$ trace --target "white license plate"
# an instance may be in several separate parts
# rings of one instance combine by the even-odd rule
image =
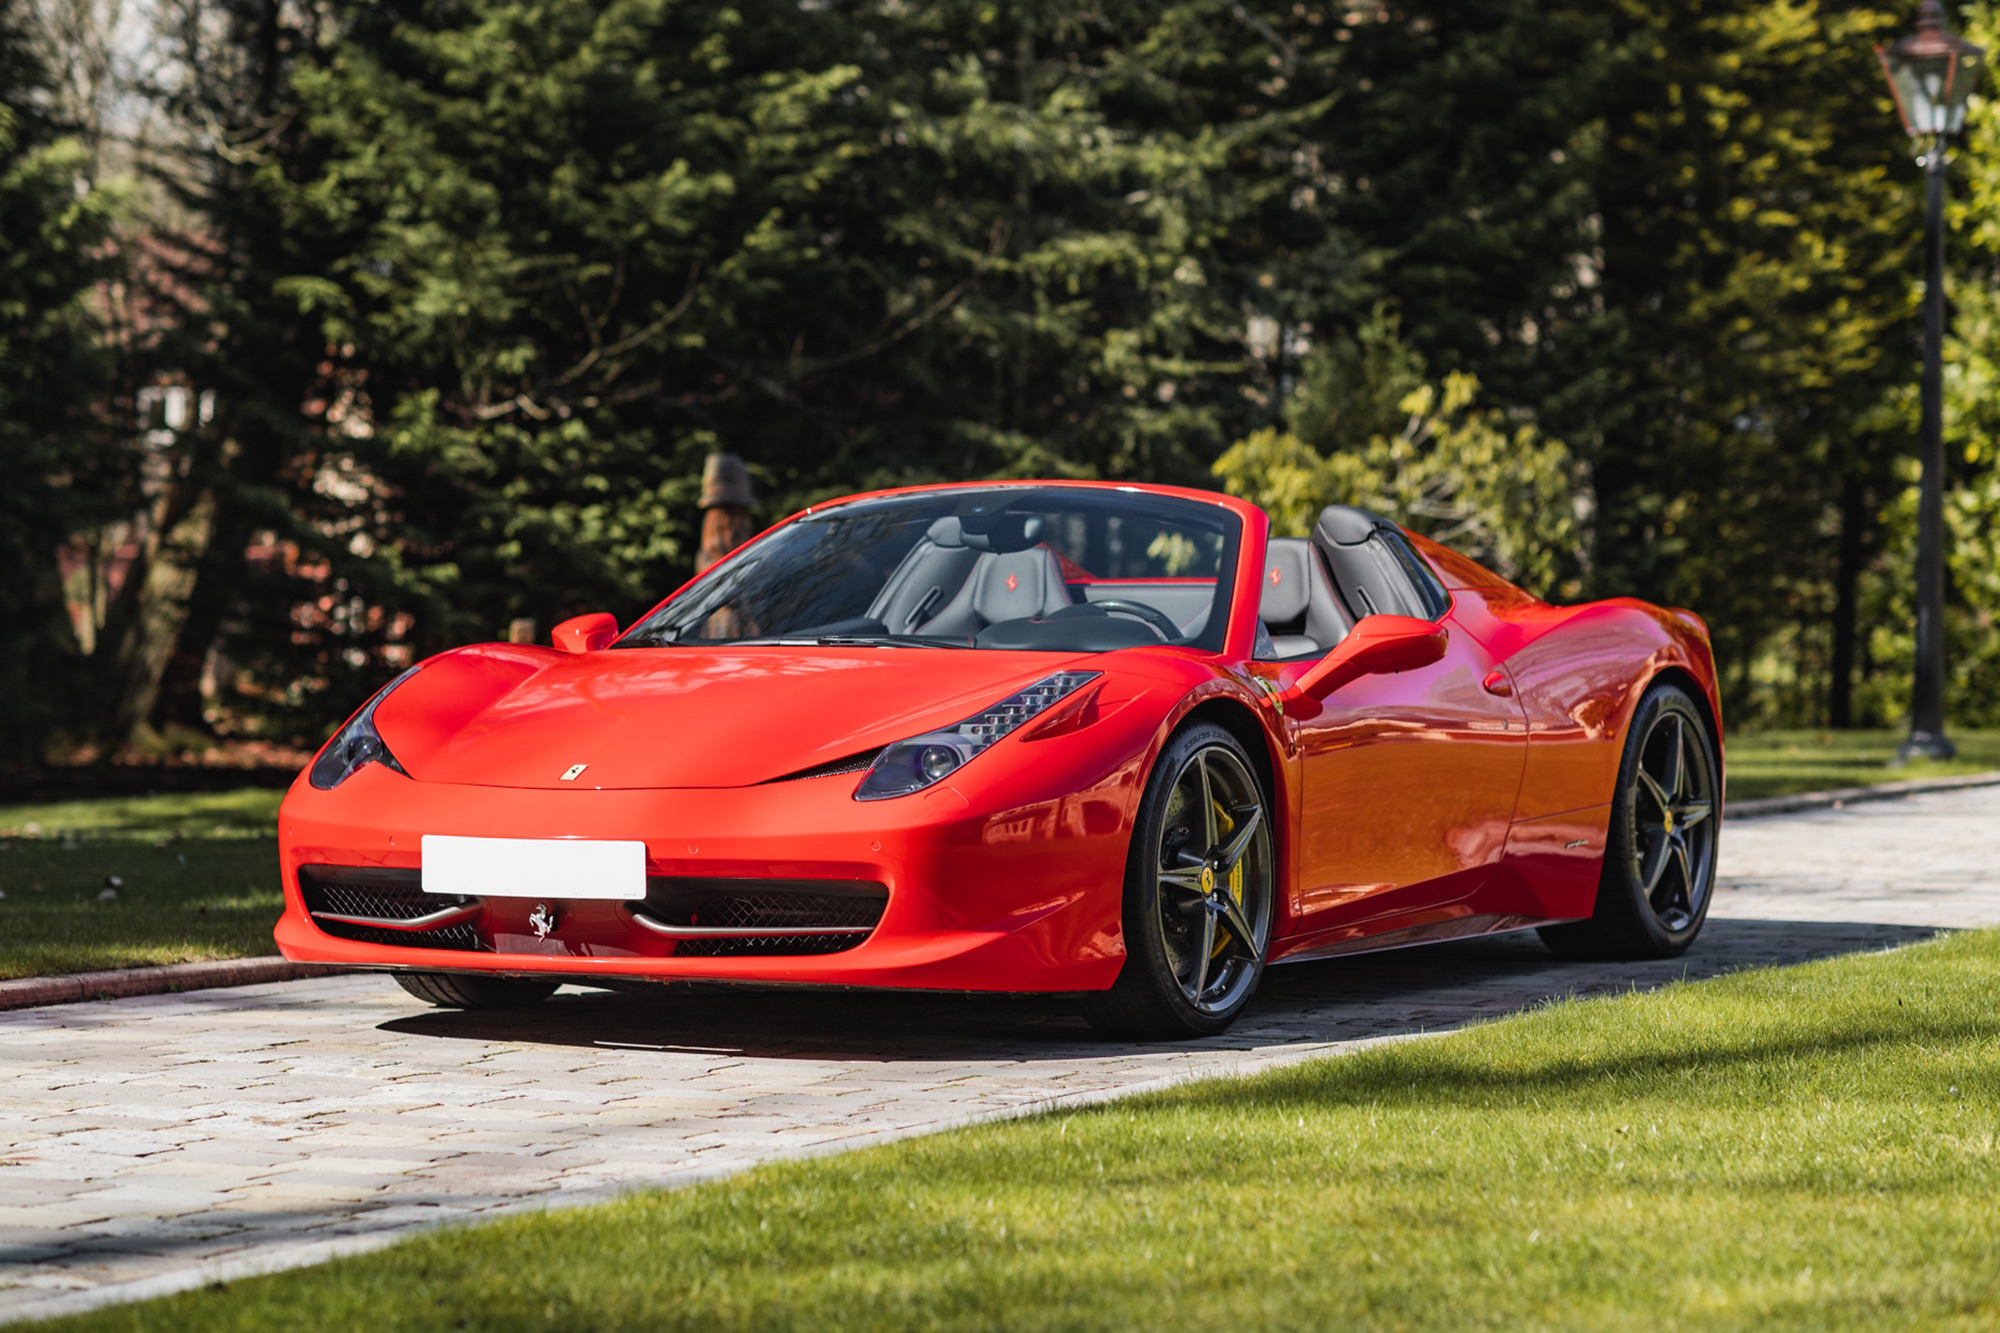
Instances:
[[[421,888],[428,893],[485,896],[556,898],[576,900],[640,900],[646,895],[646,847],[643,842],[566,839],[522,839],[424,835],[421,840]]]

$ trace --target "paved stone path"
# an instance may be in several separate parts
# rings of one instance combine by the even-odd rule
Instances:
[[[775,1158],[859,1146],[966,1121],[1109,1097],[1184,1078],[1246,1070],[1511,1013],[1555,995],[1595,993],[1906,943],[1948,927],[2000,924],[2000,787],[1736,823],[1725,829],[1722,885],[1702,940],[1685,959],[1643,966],[1559,964],[1527,935],[1274,969],[1254,1009],[1223,1039],[1159,1048],[1098,1042],[1063,1006],[1044,1000],[680,989],[649,997],[575,993],[519,1015],[478,1015],[429,1010],[383,978],[360,976],[72,1005],[0,1015],[0,1321],[78,1309],[373,1247],[422,1225],[601,1197],[643,1184],[688,1182]]]

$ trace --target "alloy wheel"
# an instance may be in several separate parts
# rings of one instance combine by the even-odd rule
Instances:
[[[1175,779],[1167,805],[1155,864],[1157,920],[1167,961],[1184,1000],[1200,1012],[1211,1015],[1229,1012],[1256,982],[1271,927],[1273,871],[1271,828],[1259,786],[1237,755],[1221,745],[1209,745],[1190,756]]]
[[[1649,907],[1662,928],[1675,934],[1686,930],[1701,917],[1712,883],[1716,848],[1715,775],[1704,745],[1680,710],[1666,709],[1657,714],[1641,746],[1626,804],[1633,827],[1630,842],[1633,873]]]

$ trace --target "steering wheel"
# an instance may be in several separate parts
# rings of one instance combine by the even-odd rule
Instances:
[[[1174,642],[1183,637],[1180,627],[1173,619],[1157,608],[1143,603],[1121,599],[1102,599],[1077,604],[1109,614],[1125,614],[1140,620],[1161,634],[1163,641]]]

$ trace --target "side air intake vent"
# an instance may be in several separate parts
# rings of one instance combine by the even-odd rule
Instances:
[[[775,782],[859,773],[868,769],[882,751],[878,748],[845,757],[769,780]]]

